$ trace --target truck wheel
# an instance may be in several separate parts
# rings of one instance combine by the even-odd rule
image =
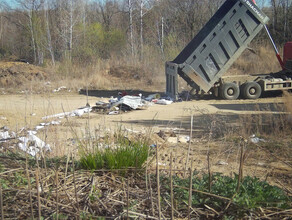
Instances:
[[[239,97],[240,91],[238,85],[234,83],[224,83],[220,88],[220,89],[219,93],[221,98],[228,100],[235,100]]]
[[[261,87],[258,83],[254,82],[247,82],[242,85],[242,94],[244,98],[249,99],[256,99],[260,97],[262,91]]]

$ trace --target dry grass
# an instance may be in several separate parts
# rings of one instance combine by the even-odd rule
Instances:
[[[287,123],[290,127],[291,131],[292,129],[292,94],[287,92],[284,92],[284,104],[287,114],[288,112],[287,117]]]
[[[99,89],[107,90],[118,89],[124,90],[129,89],[134,89],[164,91],[165,84],[164,65],[165,61],[160,51],[154,50],[150,48],[144,48],[144,53],[143,57],[139,57],[129,58],[128,56],[122,57],[115,57],[105,60],[97,59],[87,64],[68,61],[56,63],[56,66],[51,66],[48,62],[47,67],[43,68],[23,63],[15,62],[0,62],[0,87],[4,88],[6,92],[11,92],[13,93],[26,90],[41,93],[49,92],[64,85],[69,90],[78,91],[80,88]],[[271,46],[268,44],[259,46],[257,45],[253,47],[253,52],[246,50],[229,70],[226,75],[235,75],[265,73],[275,72],[280,70],[280,68]],[[1,74],[2,70],[11,70],[6,76],[2,75],[5,71]],[[180,83],[183,90],[188,89],[184,82]],[[49,86],[46,84],[50,82]]]
[[[235,75],[254,74],[261,74],[266,73],[277,72],[282,69],[281,68],[278,62],[273,49],[271,45],[267,42],[266,45],[260,45],[262,46],[254,45],[256,46],[251,46],[252,50],[245,50],[244,52],[228,71],[227,75],[232,75],[237,74]]]
[[[287,92],[284,92],[284,102],[285,108],[288,113],[292,114],[292,94]]]

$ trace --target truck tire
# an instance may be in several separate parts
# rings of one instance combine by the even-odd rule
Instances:
[[[221,86],[219,90],[219,93],[221,98],[227,100],[236,100],[239,96],[240,92],[239,87],[237,84],[233,83],[225,83],[222,85]]]
[[[256,99],[260,97],[262,92],[262,88],[261,87],[258,83],[254,82],[247,82],[242,85],[242,91],[241,91],[243,98],[248,99]]]

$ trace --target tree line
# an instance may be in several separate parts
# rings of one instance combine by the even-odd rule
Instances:
[[[52,65],[63,60],[84,63],[93,62],[97,59],[104,59],[124,57],[137,60],[143,60],[147,51],[154,51],[160,54],[162,60],[173,59],[177,52],[175,48],[181,49],[190,41],[222,4],[225,0],[16,0],[16,4],[10,5],[8,1],[0,0],[0,58],[14,56],[20,59],[25,59],[34,64],[41,65],[48,61]],[[271,19],[268,26],[277,44],[281,44],[292,39],[292,0],[257,0],[258,4]],[[266,37],[262,35],[263,40]]]

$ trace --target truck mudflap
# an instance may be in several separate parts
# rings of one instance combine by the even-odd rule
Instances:
[[[178,65],[174,63],[170,62],[166,62],[165,66],[166,82],[166,95],[170,97],[174,100],[177,100],[178,96],[178,75],[177,71],[178,69]]]
[[[199,87],[207,93],[213,86],[223,75],[248,46],[248,45],[261,30],[268,21],[269,19],[253,2],[252,0],[226,0],[225,2],[201,30],[192,40],[172,62],[168,62],[169,66],[177,64],[176,68],[176,72],[195,89]],[[169,90],[168,90],[169,95],[175,93]],[[177,86],[172,86],[173,88],[177,88]]]

